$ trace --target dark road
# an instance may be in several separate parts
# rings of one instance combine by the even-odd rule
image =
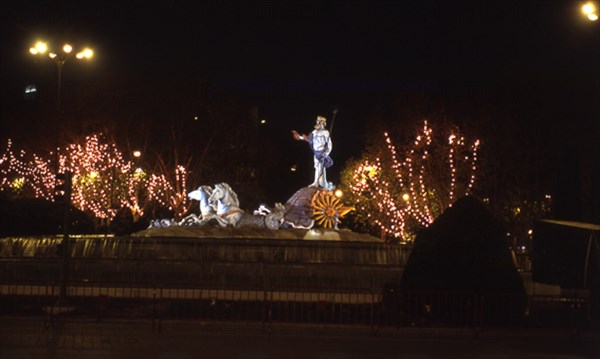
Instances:
[[[477,333],[467,329],[454,330],[430,328],[382,328],[374,332],[371,327],[292,325],[275,324],[269,329],[255,323],[175,322],[163,322],[160,333],[152,329],[152,322],[102,322],[88,321],[58,322],[54,328],[45,328],[40,320],[5,319],[2,324],[0,357],[4,359],[39,358],[255,358],[570,358],[597,358],[600,351],[600,334],[580,333],[576,334],[567,331],[505,330],[482,329]]]

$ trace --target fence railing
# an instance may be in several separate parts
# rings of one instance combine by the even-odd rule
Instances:
[[[281,323],[337,325],[359,325],[375,327],[457,328],[478,329],[489,327],[532,327],[586,329],[590,324],[588,299],[544,296],[523,296],[507,294],[477,294],[472,292],[420,291],[397,290],[393,292],[377,293],[361,288],[288,287],[224,286],[207,283],[195,285],[156,285],[152,283],[117,283],[71,282],[68,287],[67,300],[59,304],[60,287],[58,283],[36,283],[0,284],[0,316],[31,317],[43,318],[47,325],[52,325],[57,318],[124,319],[150,321],[156,330],[160,330],[163,321],[178,320],[250,322],[262,323],[265,328]]]

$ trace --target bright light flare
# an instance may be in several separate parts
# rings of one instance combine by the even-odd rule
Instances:
[[[65,44],[63,47],[63,51],[68,54],[72,52],[73,48],[70,44]]]
[[[598,15],[596,5],[592,2],[588,2],[582,6],[582,13],[591,21],[597,21],[598,19]]]
[[[45,53],[48,49],[47,44],[43,42],[39,41],[35,44],[35,47],[38,51],[40,53]]]
[[[39,41],[35,43],[33,47],[31,47],[29,51],[30,51],[31,54],[36,55],[45,53],[48,49],[47,44],[41,41]]]
[[[588,2],[582,6],[582,12],[586,15],[588,15],[596,12],[596,10],[595,6],[592,2]]]
[[[57,57],[57,54],[52,52],[50,52],[49,55],[49,57],[53,59]]]
[[[93,50],[87,48],[82,51],[76,54],[76,58],[79,59],[88,59],[92,58],[94,54]]]
[[[334,195],[338,198],[342,198],[344,193],[343,192],[342,190],[338,189],[336,191],[335,189]]]
[[[133,156],[137,158],[141,157],[141,151],[137,150],[133,152]]]

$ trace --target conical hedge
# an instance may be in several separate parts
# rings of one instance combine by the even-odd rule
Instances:
[[[432,224],[417,235],[414,247],[402,277],[401,284],[402,289],[469,291],[480,293],[499,293],[524,294],[522,281],[514,265],[510,251],[501,226],[492,216],[485,204],[473,197],[468,196],[460,199],[435,220]]]

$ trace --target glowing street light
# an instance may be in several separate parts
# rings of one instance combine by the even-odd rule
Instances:
[[[36,55],[45,53],[47,50],[47,44],[41,41],[39,41],[34,44],[34,46],[29,49],[31,50],[29,50],[32,55]]]
[[[136,159],[137,158],[141,157],[141,151],[137,150],[133,151],[133,155]]]
[[[81,59],[89,59],[93,57],[93,50],[87,48],[82,51],[76,54],[76,58]]]
[[[593,2],[589,2],[583,5],[582,6],[582,13],[591,21],[597,21],[598,19],[598,11],[596,6]]]
[[[62,46],[62,51],[50,51],[48,55],[57,65],[58,80],[57,83],[57,110],[60,109],[62,74],[62,69],[64,65],[73,55],[73,46],[67,43]],[[35,56],[44,54],[48,51],[48,47],[46,43],[38,40],[29,50],[30,54]],[[79,52],[74,56],[78,59],[91,59],[94,53],[90,48],[86,48]]]

